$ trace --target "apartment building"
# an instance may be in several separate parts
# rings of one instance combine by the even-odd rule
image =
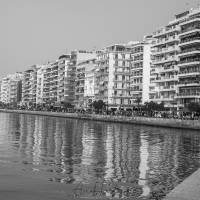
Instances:
[[[43,103],[51,101],[50,100],[50,80],[51,76],[50,78],[51,72],[51,66],[49,63],[44,67],[43,74],[43,92],[42,99],[43,99],[42,101]]]
[[[42,104],[43,102],[43,96],[44,80],[44,71],[46,67],[46,65],[44,64],[39,66],[38,65],[37,76],[37,80],[36,95],[36,104]]]
[[[75,53],[73,54],[72,52],[72,55],[70,54],[65,55],[65,72],[64,89],[64,100],[70,102],[72,104],[74,104],[74,99],[75,85],[75,81],[76,65],[76,55]]]
[[[123,44],[114,44],[105,48],[104,48],[100,54],[98,54],[96,74],[95,95],[95,100],[101,100],[107,103],[110,108],[118,108],[123,105],[125,107],[130,107],[131,101],[130,102],[131,96],[130,78],[131,76],[130,72],[131,66],[131,53],[130,48]]]
[[[16,102],[16,103],[21,101],[21,92],[22,84],[21,86],[22,77],[23,79],[22,73],[14,73],[16,74],[11,74],[6,76],[1,79],[1,92],[0,94],[1,98],[1,102],[8,103]]]
[[[151,74],[156,76],[155,82],[156,84],[155,94],[151,99],[158,102],[163,102],[167,110],[179,110],[187,106],[188,102],[199,102],[200,98],[199,94],[200,90],[200,71],[199,64],[200,62],[199,41],[200,30],[199,32],[200,24],[199,20],[200,16],[200,9],[198,8],[196,9],[192,9],[177,15],[175,15],[175,19],[165,26],[155,31],[153,35],[156,40],[153,46],[154,50],[153,54],[154,58],[154,62],[153,63],[155,67]]]
[[[179,35],[180,41],[178,45],[180,49],[179,55],[179,61],[178,68],[179,66],[178,81],[179,79],[177,94],[176,96],[178,104],[178,109],[182,109],[182,108],[187,106],[188,103],[193,102],[200,102],[200,10],[199,8],[194,10],[192,9],[189,11],[185,13],[185,18],[180,23],[180,30],[181,28]]]
[[[81,50],[76,50],[71,52],[71,57],[69,65],[71,68],[72,72],[66,79],[70,80],[72,86],[73,83],[74,88],[74,92],[73,94],[74,98],[73,105],[75,105],[79,107],[82,106],[84,106],[84,99],[85,75],[84,70],[85,72],[85,64],[87,65],[88,63],[84,63],[86,60],[86,62],[91,59],[91,60],[96,59],[97,56],[96,51],[90,52],[85,51]],[[82,77],[78,75],[82,73],[83,75]],[[80,77],[80,79],[83,78],[80,81],[79,78]],[[74,72],[75,69],[75,74]],[[79,81],[77,81],[78,79]],[[81,81],[81,83],[79,82]],[[82,85],[82,89],[81,87]]]
[[[22,104],[36,104],[37,94],[37,71],[42,67],[39,65],[33,65],[27,70],[23,72],[22,90]]]
[[[65,56],[63,55],[61,55],[58,59],[54,61],[47,64],[46,65],[43,69],[43,87],[42,94],[43,103],[46,103],[60,101],[64,101],[64,86],[65,68]]]
[[[182,17],[182,15],[177,15],[175,20],[172,21],[167,25],[163,27],[159,28],[153,33],[153,37],[155,38],[155,41],[153,45],[154,51],[152,54],[154,57],[153,65],[155,66],[155,70],[151,72],[152,75],[156,75],[154,82],[156,85],[155,95],[150,99],[159,103],[164,102],[164,104],[166,108],[166,110],[171,110],[176,108],[177,106],[174,100],[177,91],[178,77],[178,73],[179,69],[177,65],[179,60],[178,58],[179,46],[178,47],[179,41],[179,35],[180,28],[179,23]]]
[[[8,89],[7,91],[8,85],[8,81],[9,79],[7,75],[6,77],[4,77],[2,78],[1,89],[1,101],[4,103],[9,103],[8,98],[8,94],[7,96],[8,92]]]
[[[95,61],[97,59],[90,59],[80,62],[79,63],[76,67],[76,71],[75,86],[75,100],[74,102],[77,107],[86,107],[90,101],[91,102],[94,98],[94,92],[93,94],[94,88],[94,70],[96,66]],[[89,74],[93,72],[93,74]]]
[[[9,80],[8,88],[9,92],[8,90],[8,96],[9,94],[8,99],[9,103],[14,102],[19,103],[21,101],[22,93],[22,81],[23,77],[22,73],[17,73],[13,75]]]
[[[131,71],[131,88],[132,86],[131,97],[132,95],[131,103],[136,105],[137,103],[136,104],[137,99],[141,99],[141,103],[144,104],[144,103],[149,101],[150,93],[150,91],[155,89],[153,83],[150,83],[151,60],[151,52],[152,42],[153,40],[152,35],[147,35],[149,36],[145,36],[143,41],[139,42],[131,42],[129,43],[129,47],[131,47],[131,53],[132,59],[131,64],[132,62]]]
[[[85,100],[85,106],[88,107],[88,105],[94,101],[95,101],[95,95],[94,91],[95,89],[95,84],[96,76],[95,78],[96,72],[96,65],[97,67],[96,63],[91,63],[89,67],[86,68],[85,73],[85,88],[84,92]]]

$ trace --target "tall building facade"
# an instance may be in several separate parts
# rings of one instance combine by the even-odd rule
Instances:
[[[131,53],[130,48],[128,48],[123,44],[113,44],[115,45],[108,46],[102,50],[102,52],[98,55],[97,64],[96,74],[95,95],[95,100],[101,100],[107,103],[110,108],[117,108],[123,105],[129,107],[131,103],[130,98],[131,100],[131,92],[130,81],[131,73],[130,75],[131,63]]]
[[[180,23],[180,30],[179,37],[180,41],[178,45],[180,49],[179,55],[179,63],[178,65],[179,69],[178,78],[179,82],[178,84],[177,97],[176,95],[178,106],[178,110],[179,110],[187,106],[188,103],[193,102],[200,102],[200,9],[195,9],[185,13],[186,17]]]
[[[19,103],[21,100],[22,90],[22,86],[21,84],[23,77],[22,73],[14,73],[16,74],[11,74],[6,76],[1,79],[1,91],[0,95],[1,99],[1,102],[6,103],[14,103],[12,102]]]
[[[75,86],[75,102],[74,102],[77,107],[85,107],[87,106],[90,99],[94,99],[94,96],[92,96],[94,88],[92,88],[92,84],[94,87],[94,76],[90,78],[90,77],[89,73],[93,71],[94,70],[96,65],[95,62],[96,59],[89,59],[79,63],[76,67],[76,71]]]
[[[151,84],[150,81],[151,61],[152,63],[151,56],[152,41],[153,41],[152,35],[148,35],[150,36],[145,36],[143,41],[139,42],[130,42],[129,44],[131,48],[132,63],[131,68],[131,86],[132,90],[131,93],[132,99],[132,104],[136,104],[137,99],[140,99],[142,104],[149,101],[150,99],[150,92],[153,86],[154,89],[154,84]]]
[[[175,19],[165,26],[161,28],[154,32],[155,44],[153,45],[154,49],[154,64],[155,68],[152,74],[156,75],[155,82],[157,86],[153,100],[159,102],[163,102],[167,110],[179,110],[187,106],[188,102],[199,102],[200,100],[199,91],[200,93],[200,70],[199,65],[200,61],[199,44],[199,36],[200,32],[199,29],[200,25],[199,21],[200,15],[200,9],[198,8],[196,9],[192,9],[177,15],[175,15]]]
[[[175,19],[175,20],[171,22],[167,25],[156,30],[153,35],[156,40],[153,46],[154,50],[153,54],[154,58],[153,64],[155,67],[155,71],[152,72],[152,74],[156,74],[156,78],[154,82],[155,82],[157,90],[155,91],[155,95],[153,99],[152,100],[157,102],[159,103],[164,102],[166,109],[170,110],[175,107],[176,107],[175,102],[174,100],[177,89],[178,79],[178,73],[179,69],[177,65],[178,64],[179,40],[179,30],[180,32],[179,20]]]

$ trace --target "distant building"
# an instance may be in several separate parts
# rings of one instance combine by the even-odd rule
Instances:
[[[0,96],[1,102],[6,103],[14,103],[12,102],[19,103],[21,101],[22,91],[22,86],[21,84],[23,77],[22,73],[14,73],[16,74],[11,74],[6,76],[1,79],[1,86],[0,84],[1,89]]]

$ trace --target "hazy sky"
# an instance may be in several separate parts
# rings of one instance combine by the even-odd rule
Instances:
[[[115,43],[121,43],[136,40],[141,40],[144,35],[151,34],[157,28],[166,24],[170,21],[174,19],[174,15],[185,11],[191,8],[197,8],[198,4],[198,0],[97,0],[8,0],[0,0],[0,76],[2,76],[19,71],[23,71],[31,66],[35,64],[41,64],[47,61],[52,61],[56,59],[63,53],[76,49],[80,49],[90,51],[95,48],[100,49],[105,46]]]

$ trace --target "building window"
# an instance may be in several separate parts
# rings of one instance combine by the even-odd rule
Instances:
[[[122,66],[125,66],[125,61],[123,61],[122,64]]]
[[[115,61],[115,65],[118,66],[118,61]]]

